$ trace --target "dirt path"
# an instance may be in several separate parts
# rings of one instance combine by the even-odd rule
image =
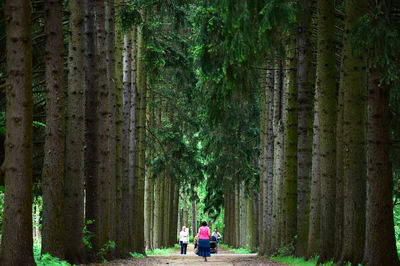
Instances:
[[[197,256],[194,252],[194,245],[188,245],[187,255],[181,255],[179,250],[169,255],[152,255],[145,258],[116,261],[111,262],[107,265],[169,265],[173,266],[184,265],[189,265],[193,266],[202,265],[202,266],[209,265],[264,265],[276,266],[283,265],[285,264],[275,263],[268,260],[257,257],[256,254],[236,254],[225,249],[220,248],[218,254],[211,254],[211,257],[209,257],[207,262],[204,262],[202,257]]]

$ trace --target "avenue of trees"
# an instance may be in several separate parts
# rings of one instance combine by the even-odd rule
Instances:
[[[228,0],[144,0],[138,1],[102,0],[0,0],[0,164],[0,191],[5,200],[0,202],[1,243],[0,250],[0,265],[35,265],[33,246],[40,242],[41,252],[77,264],[130,257],[134,253],[145,254],[146,250],[174,246],[180,226],[189,226],[191,236],[197,232],[200,221],[205,219],[222,230],[224,243],[236,248],[247,247],[263,256],[278,254],[309,258],[318,256],[320,264],[332,260],[337,264],[400,265],[395,239],[393,207],[400,197],[400,114],[400,4],[394,0],[251,0],[236,1]]]

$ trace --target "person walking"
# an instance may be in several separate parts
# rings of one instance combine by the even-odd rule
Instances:
[[[219,241],[221,237],[221,234],[219,233],[217,228],[215,228],[215,230],[212,236],[214,236],[216,240],[217,244],[216,250],[218,251]]]
[[[203,220],[202,225],[199,229],[198,256],[200,256],[204,258],[204,261],[207,261],[207,257],[209,257],[211,256],[210,251],[210,245],[209,241],[210,235],[210,230],[208,226],[207,227],[207,222],[204,221]]]
[[[184,226],[183,226],[179,236],[179,240],[181,247],[181,255],[184,254],[186,254],[187,250],[187,247],[189,238],[189,234],[186,227]]]

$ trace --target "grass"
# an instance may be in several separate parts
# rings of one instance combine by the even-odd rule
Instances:
[[[177,246],[175,245],[174,247],[163,249],[157,249],[146,251],[146,255],[167,255],[172,254],[175,250],[176,252]]]
[[[317,258],[314,258],[307,261],[302,257],[299,258],[291,256],[271,256],[269,259],[274,262],[279,262],[291,265],[300,266],[312,266],[317,265]],[[326,265],[334,265],[332,264],[323,264]]]
[[[219,245],[223,248],[228,249],[228,250],[233,252],[237,254],[250,254],[252,253],[250,249],[246,248],[237,248],[239,249],[232,248],[225,244],[223,244]]]

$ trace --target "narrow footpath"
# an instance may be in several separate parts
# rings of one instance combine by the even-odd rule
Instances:
[[[111,261],[106,265],[169,265],[173,266],[184,265],[189,265],[193,266],[202,265],[202,266],[209,265],[241,265],[245,266],[249,265],[266,265],[273,266],[286,265],[280,263],[272,262],[266,259],[260,258],[255,254],[237,254],[225,249],[220,248],[218,254],[211,254],[211,257],[209,257],[207,262],[204,262],[202,257],[197,256],[194,252],[194,246],[189,244],[186,255],[180,255],[180,249],[171,254],[167,255],[151,255],[146,258],[134,258],[127,260]]]

